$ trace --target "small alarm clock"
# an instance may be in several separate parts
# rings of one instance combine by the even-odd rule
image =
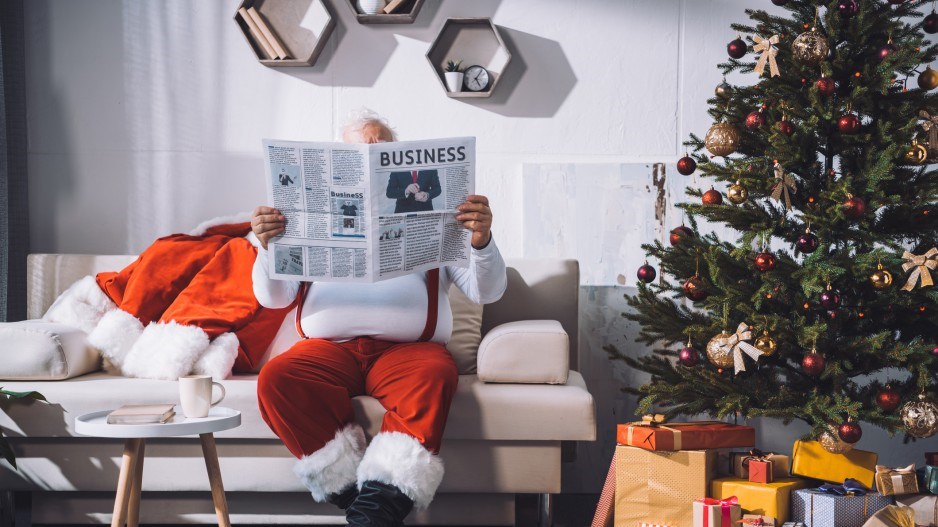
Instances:
[[[474,65],[464,69],[464,86],[467,91],[479,92],[487,90],[489,87],[491,79],[489,72],[483,67],[478,65]]]

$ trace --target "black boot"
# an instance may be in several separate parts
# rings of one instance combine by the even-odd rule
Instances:
[[[399,527],[404,525],[403,520],[413,508],[414,502],[395,486],[375,481],[367,481],[362,484],[357,497],[347,510],[347,519],[349,527]]]
[[[358,495],[358,491],[356,485],[353,483],[352,485],[337,493],[330,494],[326,496],[326,501],[340,508],[344,511],[347,510],[357,497]]]

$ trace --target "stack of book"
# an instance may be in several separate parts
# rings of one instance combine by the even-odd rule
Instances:
[[[238,9],[238,13],[247,26],[253,38],[267,58],[273,60],[279,60],[291,58],[283,44],[274,32],[272,28],[258,11],[253,7],[246,8],[242,7]]]
[[[164,404],[156,404],[124,405],[108,414],[107,419],[107,424],[145,424],[164,423],[171,419],[175,415],[174,408],[175,404],[168,403]]]

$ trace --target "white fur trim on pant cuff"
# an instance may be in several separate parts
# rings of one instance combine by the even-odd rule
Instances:
[[[364,432],[358,424],[353,423],[336,432],[335,438],[328,442],[320,449],[299,459],[294,466],[294,472],[301,481],[310,491],[313,498],[318,502],[325,502],[327,495],[339,493],[356,482],[356,472],[364,454],[366,442]]]
[[[124,376],[168,380],[175,380],[184,375],[189,374],[198,358],[209,345],[208,335],[199,327],[177,324],[174,320],[167,323],[152,323],[147,326],[128,353],[121,369]]]
[[[205,234],[207,230],[213,227],[222,225],[244,223],[252,220],[252,211],[240,212],[233,215],[216,217],[205,221],[201,223],[189,232],[189,235],[194,236],[200,236]]]
[[[113,365],[120,369],[129,351],[140,336],[144,330],[143,325],[135,316],[121,309],[114,309],[103,316],[98,324],[88,336],[88,343],[99,351],[99,353]]]
[[[432,500],[443,478],[444,467],[441,459],[424,448],[414,437],[398,432],[384,432],[376,435],[366,451],[358,470],[357,481],[359,489],[364,481],[376,481],[395,486],[415,502],[415,507],[419,510],[426,509]]]
[[[231,375],[233,366],[238,355],[239,341],[235,334],[230,332],[221,334],[212,341],[207,348],[198,359],[193,368],[193,373],[204,375],[211,375],[215,381],[227,378]]]
[[[75,282],[58,297],[42,318],[46,321],[60,323],[81,329],[87,333],[91,333],[104,315],[118,306],[104,293],[98,285],[93,275],[89,275]]]

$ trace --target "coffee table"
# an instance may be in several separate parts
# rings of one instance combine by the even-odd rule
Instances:
[[[239,427],[241,422],[241,412],[230,408],[220,407],[211,408],[208,416],[203,418],[187,418],[182,415],[181,409],[177,404],[177,413],[170,421],[160,424],[107,424],[107,416],[112,410],[97,411],[79,416],[75,421],[75,431],[83,435],[107,438],[125,438],[125,442],[111,525],[115,527],[122,527],[125,523],[129,527],[137,527],[139,520],[139,510],[146,438],[151,438],[199,435],[219,526],[231,527],[213,433]]]

